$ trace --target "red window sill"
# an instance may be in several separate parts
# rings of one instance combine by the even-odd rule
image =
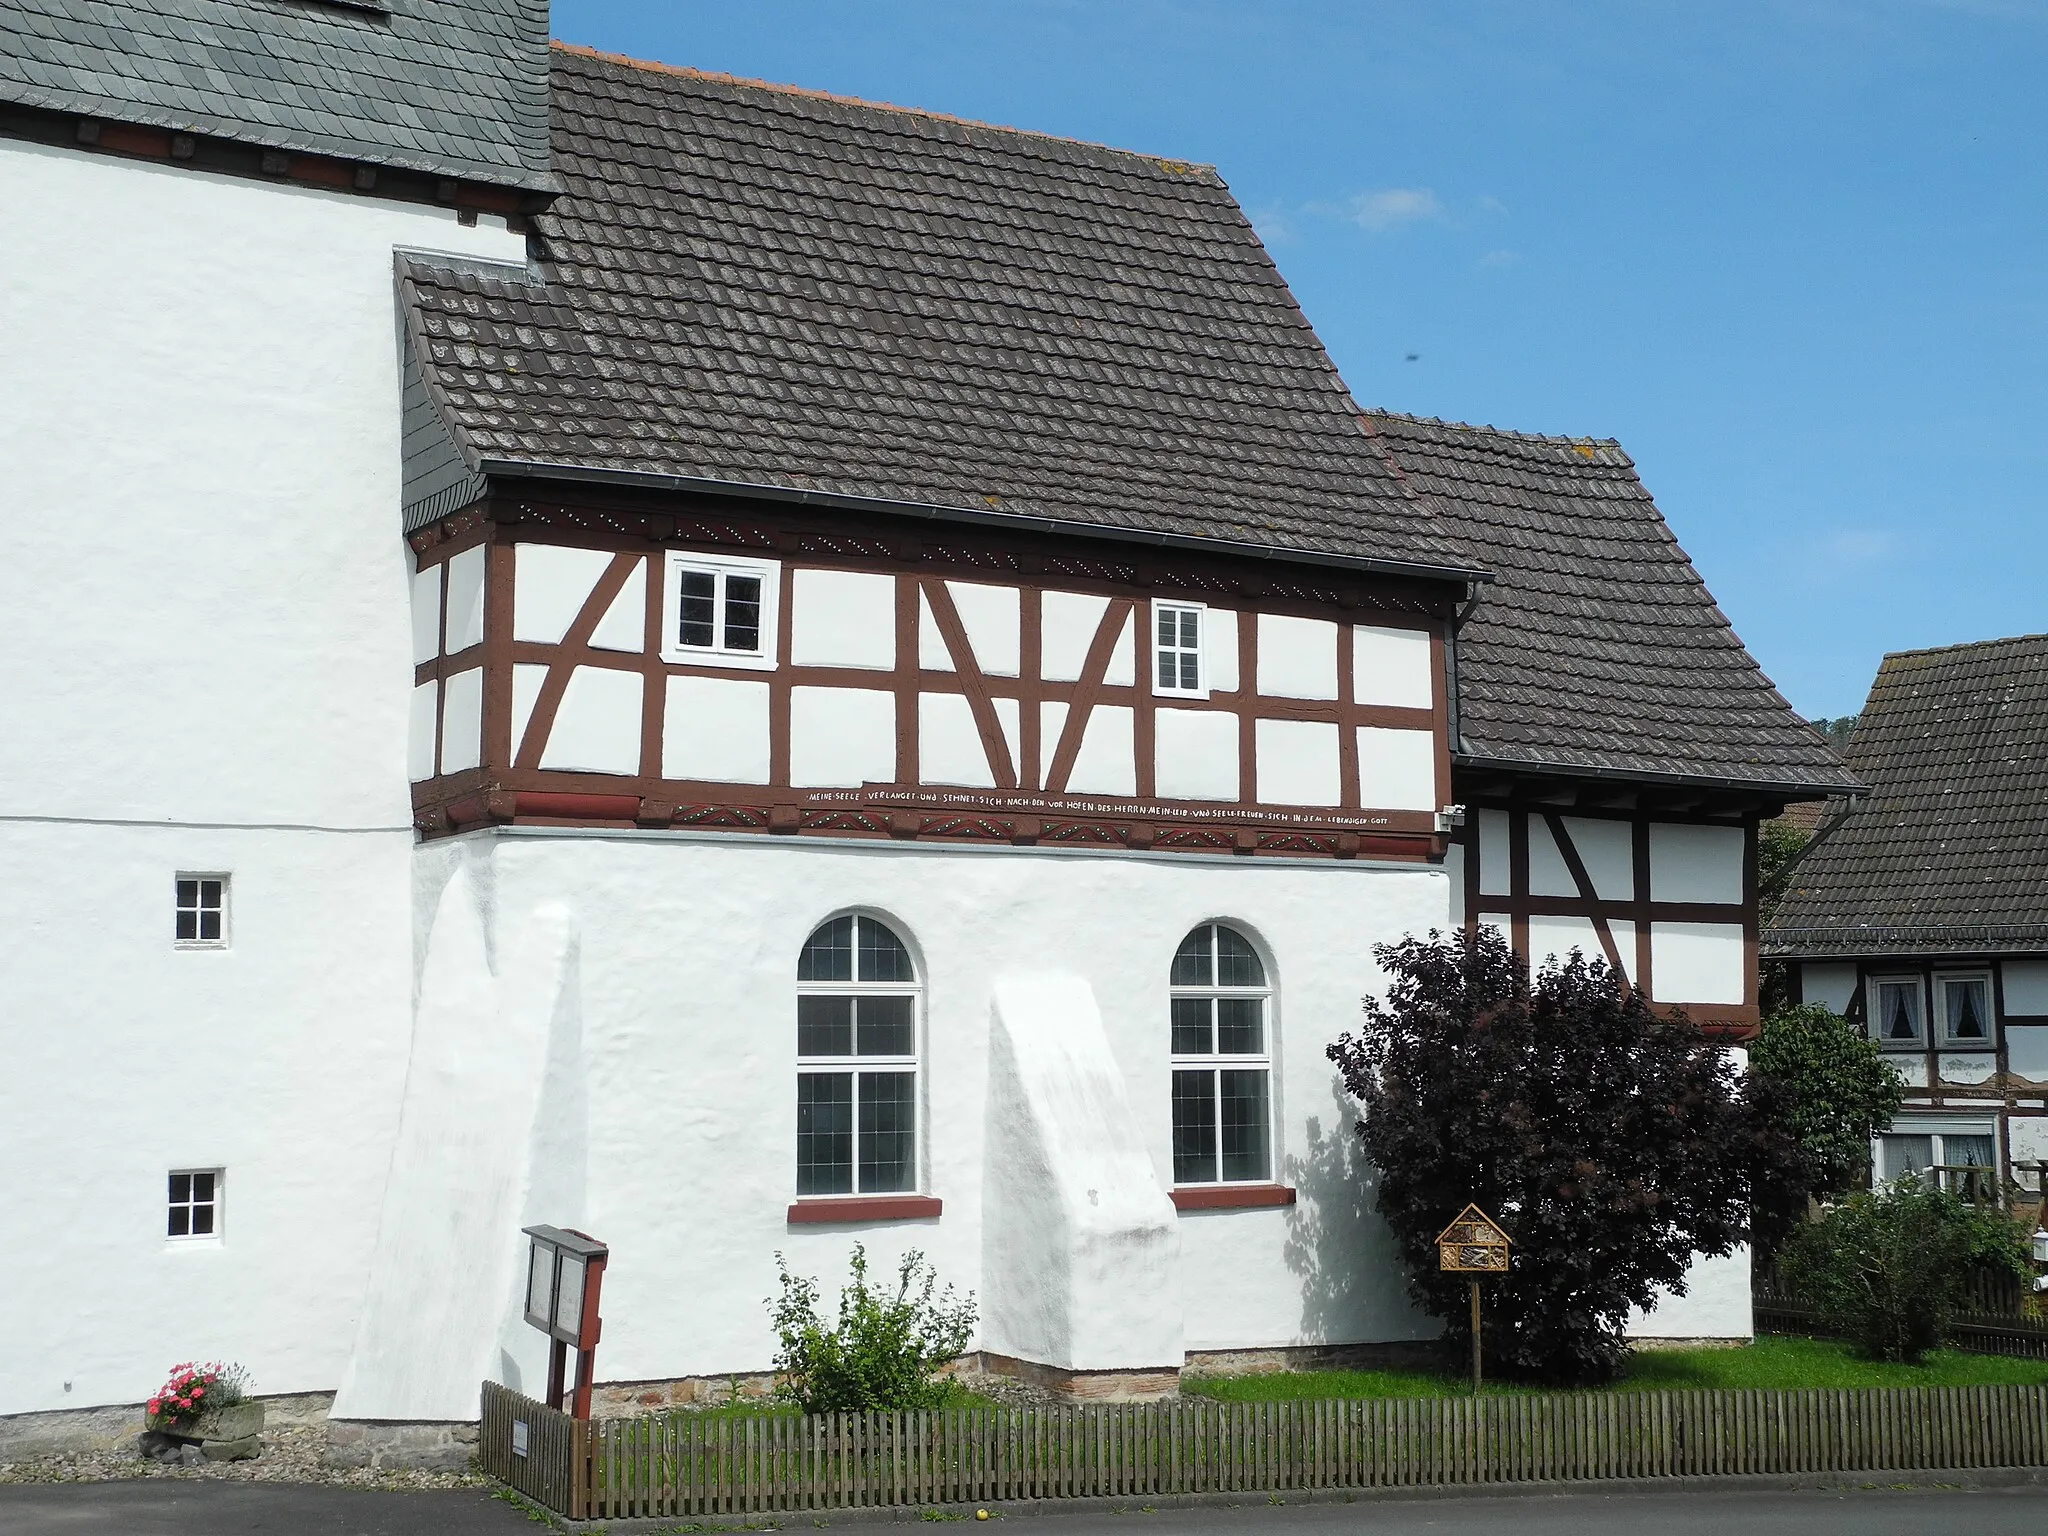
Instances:
[[[936,1218],[942,1213],[942,1202],[939,1198],[918,1195],[813,1198],[801,1200],[788,1206],[787,1219],[789,1224],[855,1223],[873,1221]]]
[[[1296,1203],[1296,1191],[1291,1187],[1273,1184],[1219,1184],[1175,1188],[1169,1192],[1173,1202],[1179,1210],[1228,1209],[1287,1206]]]

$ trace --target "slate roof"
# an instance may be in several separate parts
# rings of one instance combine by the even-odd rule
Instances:
[[[2048,636],[2038,635],[1886,656],[1846,752],[1849,766],[1872,785],[1870,800],[1826,831],[1800,865],[1765,942],[1778,953],[1799,955],[2048,951]]]
[[[1860,787],[1819,734],[1793,711],[1744,648],[1645,489],[1628,455],[1612,440],[1538,436],[1372,410],[1367,425],[1411,487],[1433,501],[1472,562],[1494,573],[1461,629],[1458,657],[1459,722],[1465,756],[1494,763],[1637,776],[1672,776],[1841,793]]]
[[[411,261],[404,282],[426,383],[472,465],[542,464],[818,491],[879,501],[972,509],[1430,567],[1459,567],[1462,554],[1369,443],[1343,382],[1221,178],[1207,167],[786,88],[599,56],[557,45],[552,73],[555,164],[565,192],[537,222],[551,254],[539,285]]]
[[[6,0],[0,7],[0,101],[530,190],[550,190],[546,102],[547,0]]]

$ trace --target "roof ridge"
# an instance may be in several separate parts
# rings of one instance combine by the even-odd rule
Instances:
[[[1568,446],[1595,445],[1622,449],[1617,438],[1583,435],[1544,434],[1501,427],[1486,423],[1476,423],[1425,416],[1378,407],[1363,407],[1368,414],[1417,424],[1488,433],[1497,436],[1526,441]]]
[[[1887,663],[1895,658],[1934,655],[1946,653],[2044,642],[2048,642],[2048,633],[2034,633],[1968,642],[1958,642],[1947,645],[1905,649],[1885,653],[1883,660]]]
[[[768,91],[777,94],[923,118],[939,122],[1092,149],[1148,162],[1165,169],[1178,171],[1203,170],[1221,177],[1213,164],[1140,151],[1086,139],[959,116],[934,109],[902,105],[762,79],[647,60],[554,39],[550,45],[552,51],[667,76]]]

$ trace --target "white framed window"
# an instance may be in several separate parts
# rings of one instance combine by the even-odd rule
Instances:
[[[779,562],[669,551],[666,557],[662,657],[666,661],[761,669],[772,668],[776,663],[780,592]]]
[[[921,985],[907,947],[885,923],[864,915],[846,915],[829,920],[813,932],[800,952],[797,993],[797,1192],[799,1197],[912,1192],[918,1187],[919,1051]]]
[[[1172,962],[1169,991],[1172,1104],[1173,1181],[1176,1185],[1271,1181],[1272,1159],[1270,987],[1264,964],[1251,944],[1240,932],[1222,923],[1204,923],[1185,936]]]
[[[1970,973],[1936,973],[1933,986],[1936,1015],[1943,1045],[1989,1049],[1994,1041],[1991,983],[1988,972]]]
[[[174,945],[183,949],[223,949],[229,946],[229,900],[230,878],[226,873],[181,873],[174,880]]]
[[[221,1234],[222,1220],[223,1170],[215,1168],[198,1170],[172,1170],[167,1178],[167,1238],[173,1241],[218,1240]]]
[[[1203,649],[1206,609],[1198,603],[1154,601],[1153,606],[1153,694],[1160,696],[1208,698],[1209,681],[1203,659]]]
[[[1918,1175],[1971,1199],[1989,1198],[1996,1191],[1997,1133],[1994,1121],[1957,1121],[1902,1117],[1873,1139],[1873,1168],[1878,1181],[1886,1182]]]
[[[1924,1048],[1927,1040],[1924,1018],[1923,978],[1915,975],[1873,976],[1868,983],[1869,1032],[1884,1048]]]

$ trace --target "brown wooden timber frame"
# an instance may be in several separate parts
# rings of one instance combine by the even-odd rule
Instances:
[[[1714,1034],[1733,1039],[1751,1038],[1759,1022],[1757,811],[1734,802],[1720,815],[1698,809],[1701,797],[1678,795],[1664,809],[1655,805],[1632,809],[1528,799],[1492,800],[1469,805],[1463,833],[1464,910],[1470,922],[1485,917],[1506,918],[1512,945],[1526,963],[1532,952],[1528,921],[1535,916],[1578,916],[1591,921],[1607,964],[1623,973],[1624,984],[1655,996],[1652,956],[1652,923],[1693,922],[1740,925],[1743,931],[1745,995],[1742,1003],[1656,1004],[1660,1010],[1679,1009]],[[1739,904],[1656,901],[1651,899],[1650,827],[1652,823],[1738,826],[1744,834],[1743,895]],[[1627,822],[1631,830],[1632,898],[1601,899],[1564,821],[1566,817]],[[1567,897],[1531,895],[1529,828],[1544,824],[1552,835],[1579,894]],[[1509,892],[1483,893],[1478,825],[1481,809],[1509,815]],[[1624,963],[1612,925],[1623,920],[1633,925],[1633,949]],[[1618,792],[1608,784],[1589,791],[1612,800]]]
[[[476,545],[488,545],[485,638],[481,650],[420,664],[416,683],[485,665],[483,766],[414,785],[415,820],[428,837],[491,822],[687,827],[868,837],[933,838],[1341,858],[1438,860],[1445,845],[1431,813],[1363,807],[1355,728],[1374,724],[1434,732],[1438,805],[1450,799],[1448,708],[1443,678],[1444,630],[1460,593],[1449,584],[1045,534],[693,497],[609,494],[562,498],[559,486],[498,493],[409,536],[422,570]],[[991,802],[1063,793],[1092,709],[1108,702],[1133,709],[1136,794],[1072,796],[1073,800],[1152,802],[1154,708],[1228,711],[1240,720],[1240,800],[1149,805],[1139,814]],[[660,657],[665,549],[780,561],[778,664],[772,671],[671,664]],[[668,780],[659,775],[667,676],[680,673],[764,682],[770,687],[769,785]],[[790,698],[794,686],[881,688],[897,697],[897,785],[878,803],[859,792],[821,792],[790,786]],[[789,662],[795,569],[814,566],[898,577],[893,669],[795,666]],[[644,681],[639,775],[567,773],[539,768],[544,741],[574,665],[638,672]],[[1207,698],[1154,698],[1150,684],[1149,605],[1153,597],[1206,602],[1238,612],[1239,689]],[[513,544],[537,542],[608,552],[616,557],[557,647],[512,640]],[[1321,720],[1337,725],[1344,794],[1325,820],[1313,808],[1260,806],[1256,801],[1255,719]],[[1337,699],[1300,701],[1256,694],[1258,613],[1324,618],[1337,625]],[[1430,634],[1437,686],[1430,710],[1355,703],[1350,625],[1410,626]],[[965,695],[997,788],[951,792],[919,782],[918,697],[922,692]],[[1020,676],[987,677],[978,666],[946,581],[1000,583],[1020,592]],[[1078,681],[1042,678],[1043,595],[1048,589],[1101,596],[1107,603]],[[638,654],[590,649],[589,638],[636,563],[647,569],[646,649]],[[552,670],[517,742],[511,739],[514,664],[547,663]],[[928,606],[952,668],[926,671],[919,656],[920,606]],[[1068,705],[1058,740],[1040,741],[1042,704]],[[1105,681],[1120,641],[1131,647],[1132,684]],[[1019,726],[1014,757],[994,704],[1015,699]]]

